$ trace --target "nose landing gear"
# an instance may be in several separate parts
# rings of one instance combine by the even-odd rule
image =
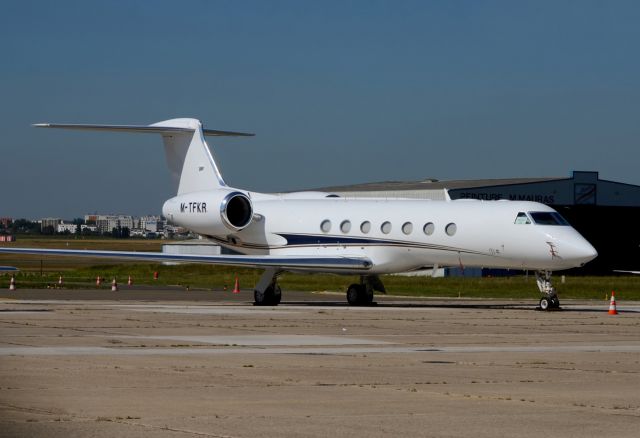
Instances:
[[[536,279],[537,285],[540,291],[544,296],[541,298],[539,303],[540,309],[546,311],[559,308],[560,306],[559,300],[555,289],[552,284],[551,279],[552,271],[536,271]]]

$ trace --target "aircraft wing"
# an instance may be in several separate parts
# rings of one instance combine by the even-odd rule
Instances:
[[[614,272],[625,273],[640,275],[640,271],[621,270],[614,270]]]
[[[250,267],[275,267],[285,269],[296,269],[360,271],[366,271],[372,267],[372,262],[365,257],[313,256],[283,256],[261,255],[200,255],[170,254],[154,252],[103,251],[99,250],[71,250],[53,249],[15,248],[1,247],[0,254],[18,254],[52,256],[69,256],[143,261],[197,263]]]

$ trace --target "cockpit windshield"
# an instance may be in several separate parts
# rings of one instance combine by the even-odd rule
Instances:
[[[531,217],[535,224],[540,225],[568,226],[569,224],[559,213],[555,212],[548,212],[529,212],[529,216]]]

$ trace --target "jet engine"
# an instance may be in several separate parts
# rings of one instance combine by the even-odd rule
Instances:
[[[212,191],[187,193],[167,200],[163,206],[163,214],[171,224],[188,228],[198,233],[208,235],[224,235],[230,231],[239,232],[251,224],[254,214],[252,202],[247,193],[234,190],[216,190]]]
[[[220,214],[223,221],[227,227],[235,231],[239,231],[245,228],[249,225],[253,217],[253,207],[251,201],[248,196],[240,192],[232,192],[225,196],[220,205]]]

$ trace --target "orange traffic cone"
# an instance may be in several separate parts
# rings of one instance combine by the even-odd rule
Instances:
[[[128,278],[127,285],[130,286],[133,284],[133,281],[131,276],[129,274]]]
[[[239,282],[238,276],[236,274],[235,281],[235,285],[233,291],[234,294],[240,293]]]
[[[612,291],[611,298],[609,307],[608,314],[613,315],[617,315],[618,313],[616,307],[616,303],[613,289]]]
[[[111,291],[118,291],[118,288],[117,283],[115,278],[113,278],[111,287]]]
[[[96,281],[96,286],[99,287],[100,287],[100,286],[102,282],[102,280],[100,276],[97,276]]]
[[[159,278],[159,274],[158,271],[154,271],[153,278],[155,280],[156,280]]]
[[[11,291],[15,291],[16,289],[16,284],[14,276],[12,274],[10,281],[9,290]]]

